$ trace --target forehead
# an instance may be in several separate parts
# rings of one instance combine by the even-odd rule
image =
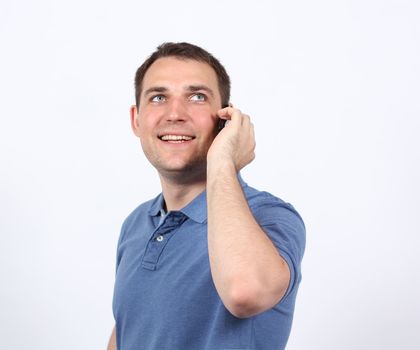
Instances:
[[[157,60],[150,66],[145,75],[143,81],[143,91],[151,86],[158,85],[166,86],[180,84],[180,85],[203,84],[208,85],[209,87],[218,91],[218,83],[216,74],[212,67],[206,63],[190,59],[182,59],[174,57],[164,57]]]

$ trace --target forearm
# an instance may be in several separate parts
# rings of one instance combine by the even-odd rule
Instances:
[[[117,349],[116,344],[116,331],[115,327],[114,327],[108,343],[107,350],[115,350]]]
[[[207,178],[208,226],[208,244],[211,272],[217,290],[222,300],[231,313],[239,317],[248,317],[266,310],[275,305],[285,293],[289,282],[289,272],[288,267],[269,238],[257,223],[250,210],[237,177],[236,169],[233,164],[227,163],[209,164]]]

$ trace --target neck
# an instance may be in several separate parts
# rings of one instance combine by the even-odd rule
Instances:
[[[206,179],[198,180],[194,182],[184,183],[178,182],[160,175],[160,179],[161,183],[163,196],[165,201],[166,207],[167,212],[181,209],[189,203],[202,192],[206,189]]]

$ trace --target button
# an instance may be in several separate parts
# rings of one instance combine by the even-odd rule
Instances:
[[[161,242],[162,242],[164,237],[161,235],[160,235],[156,237],[156,241]]]

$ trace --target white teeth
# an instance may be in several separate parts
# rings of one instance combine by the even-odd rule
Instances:
[[[192,139],[194,137],[189,136],[179,135],[163,135],[165,136],[161,136],[161,139],[165,141],[180,141],[184,140],[187,141]]]

